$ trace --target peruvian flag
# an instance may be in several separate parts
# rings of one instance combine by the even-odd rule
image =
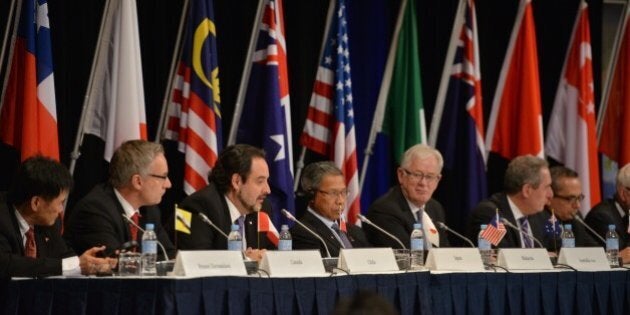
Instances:
[[[543,134],[539,77],[535,28],[531,0],[521,0],[519,8],[495,94],[487,132],[486,143],[487,150],[498,154],[506,159],[511,159],[517,156],[528,154],[543,157]]]
[[[277,248],[279,241],[279,234],[273,223],[271,221],[269,215],[261,210],[262,211],[258,211],[258,233],[264,233],[270,242],[272,242]]]
[[[580,211],[584,215],[596,204],[601,200],[599,185],[600,180],[596,139],[596,126],[590,33],[588,7],[584,0],[580,5],[567,54],[548,127],[546,147],[547,155],[579,173],[585,198],[581,205]]]

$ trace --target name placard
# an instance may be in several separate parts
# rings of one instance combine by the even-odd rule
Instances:
[[[395,257],[391,248],[358,248],[356,249],[341,249],[339,257],[338,267],[351,273],[389,272],[399,270]]]
[[[449,271],[484,271],[484,268],[478,248],[433,248],[429,250],[429,251],[425,265],[429,270]]]
[[[601,271],[610,270],[609,262],[603,248],[601,247],[579,247],[575,248],[561,248],[558,260],[558,264],[562,264],[570,266],[579,271]]]
[[[191,251],[182,251],[180,250],[177,255],[173,272],[177,276],[189,276],[193,277],[212,276],[224,276],[228,275],[241,276],[246,276],[247,274],[243,261],[242,253],[239,251],[215,250]]]
[[[266,271],[271,277],[312,277],[325,276],[329,275],[325,271],[321,256],[319,250],[297,250],[293,251],[266,251],[260,264],[259,269]]]
[[[553,266],[546,250],[542,248],[529,248],[525,249],[519,248],[510,248],[506,249],[500,249],[498,256],[498,265],[509,270],[552,270]]]

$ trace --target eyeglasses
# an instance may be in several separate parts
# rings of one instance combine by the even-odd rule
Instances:
[[[342,190],[333,190],[329,191],[317,190],[317,192],[321,193],[326,196],[329,197],[339,198],[340,197],[346,198],[349,194],[349,191],[346,189]]]
[[[582,194],[575,196],[570,195],[568,196],[564,196],[555,194],[554,197],[562,199],[570,203],[576,203],[580,202],[584,200],[585,196],[586,195]]]
[[[400,168],[404,171],[405,174],[411,178],[411,181],[416,183],[422,181],[423,179],[427,181],[427,183],[434,183],[440,180],[441,179],[441,175],[440,174],[422,173],[423,172],[418,173],[412,172],[404,168]]]
[[[163,180],[167,180],[168,179],[168,175],[164,175],[152,174],[148,174],[148,176],[149,176]]]

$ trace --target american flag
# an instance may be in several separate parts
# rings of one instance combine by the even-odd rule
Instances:
[[[185,40],[182,50],[181,59],[173,82],[172,99],[169,107],[166,128],[164,135],[166,139],[179,141],[178,149],[185,154],[184,181],[184,192],[190,194],[202,188],[208,184],[207,175],[216,162],[221,146],[221,122],[217,52],[216,45],[216,30],[214,22],[213,5],[211,0],[193,0],[189,8]],[[192,36],[203,35],[203,42],[199,41]]]
[[[497,211],[496,214],[489,223],[484,231],[482,232],[481,236],[487,240],[495,246],[497,246],[503,238],[507,232],[505,226],[501,221]]]
[[[358,173],[353,105],[351,73],[350,66],[349,41],[347,29],[346,10],[345,0],[339,0],[336,5],[335,11],[331,20],[328,34],[325,40],[324,52],[318,69],[309,107],[306,122],[300,141],[303,146],[320,154],[329,156],[343,172],[349,193],[344,213],[351,223],[356,223],[360,208]]]

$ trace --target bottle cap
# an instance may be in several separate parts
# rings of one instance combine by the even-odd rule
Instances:
[[[154,230],[154,224],[152,223],[147,223],[145,227],[146,230]]]
[[[482,230],[487,228],[487,224],[481,224],[480,227]]]
[[[564,227],[565,229],[571,231],[572,229],[572,225],[570,224],[565,224]]]
[[[231,231],[239,231],[240,227],[238,226],[240,225],[234,224],[231,226]]]
[[[615,225],[614,224],[610,224],[608,227],[609,230],[615,230]]]
[[[422,228],[422,224],[420,223],[414,223],[413,228],[414,229],[420,229]]]
[[[281,227],[281,230],[288,230],[288,225],[287,224],[283,224]]]

